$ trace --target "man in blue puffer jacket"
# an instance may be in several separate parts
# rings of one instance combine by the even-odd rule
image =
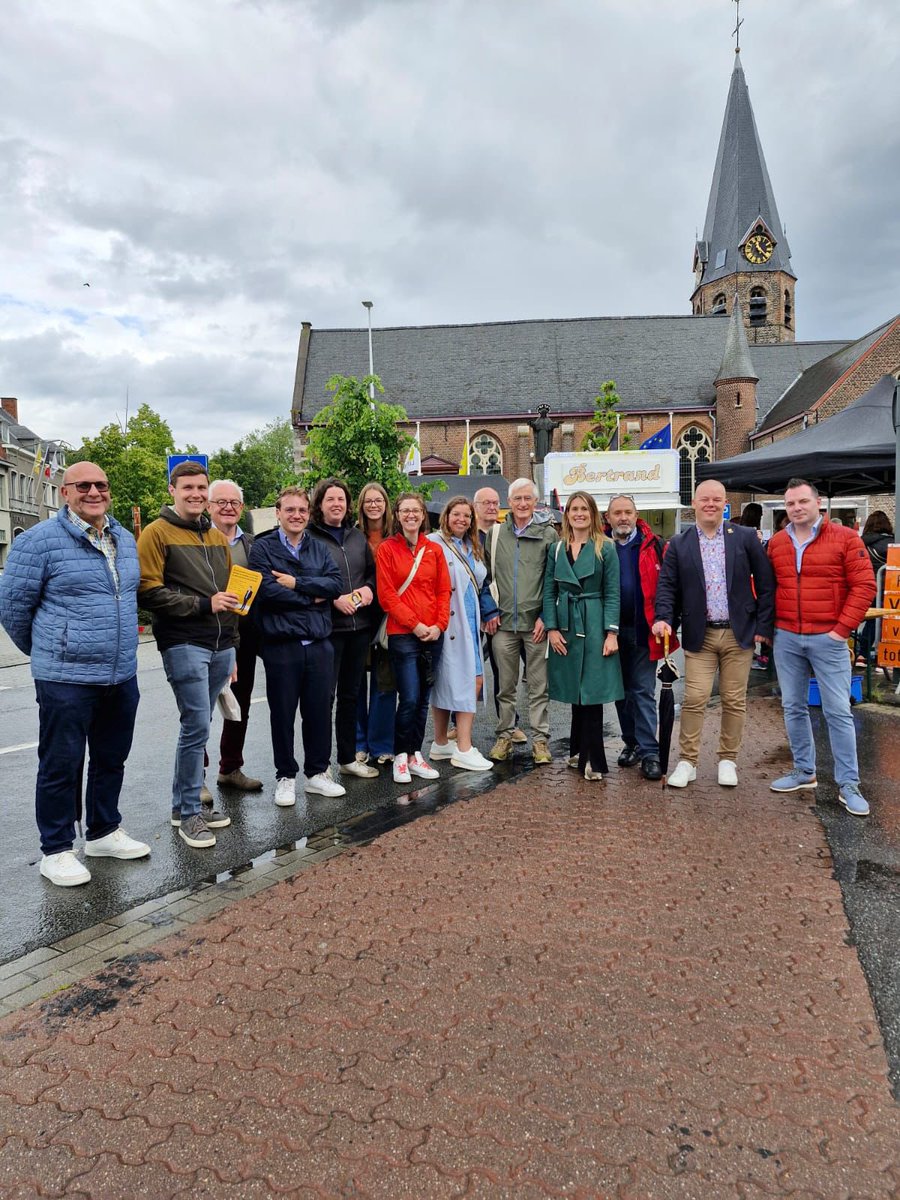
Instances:
[[[150,847],[129,837],[120,827],[118,803],[138,705],[136,593],[140,577],[135,539],[109,515],[110,496],[107,475],[93,463],[81,462],[67,468],[61,489],[65,504],[58,514],[17,537],[0,581],[0,621],[18,648],[30,657],[40,715],[36,811],[42,849],[41,874],[57,886],[73,886],[90,881],[90,873],[73,853],[76,811],[87,745],[89,761],[84,801],[87,833],[84,853],[89,857],[140,858],[150,855]]]

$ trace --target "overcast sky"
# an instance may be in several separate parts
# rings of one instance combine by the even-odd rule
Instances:
[[[365,326],[362,298],[374,300],[374,325],[461,323],[510,319],[689,312],[694,234],[702,226],[733,61],[734,0],[190,0],[5,0],[0,60],[0,393],[19,397],[21,420],[44,436],[76,443],[111,420],[147,401],[170,422],[177,442],[210,451],[289,411],[300,322],[319,327]],[[900,310],[900,27],[895,0],[744,0],[742,61],[795,271],[798,337],[858,337]]]

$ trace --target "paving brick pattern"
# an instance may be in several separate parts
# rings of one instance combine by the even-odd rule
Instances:
[[[740,764],[742,784],[734,793],[717,788],[708,737],[700,782],[684,793],[664,792],[620,771],[603,784],[585,783],[560,763],[409,825],[252,896],[0,1022],[0,1196],[148,1197],[506,1197],[724,1198],[885,1199],[900,1196],[900,1120],[889,1090],[884,1051],[819,824],[804,797],[775,797],[766,789],[783,740],[777,708],[761,703]]]

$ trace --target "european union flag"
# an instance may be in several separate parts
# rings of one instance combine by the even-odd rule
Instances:
[[[667,425],[640,444],[639,448],[648,450],[657,449],[671,449],[671,424]]]

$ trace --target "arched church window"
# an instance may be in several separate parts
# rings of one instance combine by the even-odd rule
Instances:
[[[789,329],[792,328],[792,299],[790,291],[787,288],[784,293],[784,321],[785,327]]]
[[[709,436],[701,427],[690,425],[680,434],[676,447],[679,453],[680,463],[680,495],[681,503],[686,506],[690,505],[696,486],[696,464],[710,462],[712,457],[712,444]]]
[[[714,297],[712,305],[712,315],[722,315],[727,313],[727,305],[725,293],[719,293]]]
[[[755,287],[750,291],[749,310],[749,322],[751,326],[760,326],[765,324],[767,319],[767,297],[766,290],[762,287]]]
[[[482,431],[470,442],[469,465],[470,474],[502,475],[502,449],[494,437]]]

